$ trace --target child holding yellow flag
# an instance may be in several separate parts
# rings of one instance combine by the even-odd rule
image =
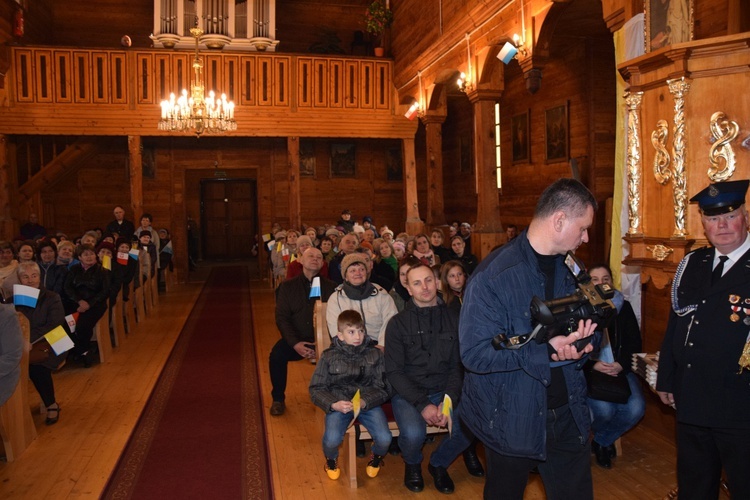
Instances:
[[[357,419],[364,425],[373,437],[372,454],[366,470],[367,475],[372,478],[377,476],[392,439],[386,416],[380,405],[389,399],[389,387],[386,381],[383,354],[365,332],[363,319],[356,310],[344,310],[337,318],[337,336],[332,339],[332,346],[321,355],[312,378],[309,389],[312,402],[326,413],[325,431],[323,438],[323,449],[326,460],[325,469],[329,478],[335,480],[341,475],[337,462],[340,445],[349,426]]]

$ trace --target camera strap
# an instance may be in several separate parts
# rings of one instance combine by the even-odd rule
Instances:
[[[495,349],[506,349],[515,350],[519,349],[527,344],[536,337],[539,332],[543,327],[543,325],[539,323],[531,333],[516,336],[512,337],[508,337],[504,334],[499,334],[494,338],[492,343]]]

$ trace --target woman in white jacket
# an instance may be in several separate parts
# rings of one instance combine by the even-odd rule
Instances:
[[[388,321],[398,312],[395,303],[386,290],[380,286],[369,281],[369,274],[372,268],[372,263],[369,257],[363,253],[355,252],[344,257],[341,264],[341,271],[344,282],[336,288],[335,292],[329,297],[326,316],[330,332],[337,332],[337,319],[340,313],[345,310],[356,310],[363,318],[367,335],[378,343],[378,347],[382,349],[384,346],[385,332]]]

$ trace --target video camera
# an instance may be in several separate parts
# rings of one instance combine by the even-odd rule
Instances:
[[[616,308],[611,300],[614,295],[614,289],[608,284],[593,284],[585,267],[570,250],[565,257],[565,264],[577,283],[577,289],[572,295],[544,301],[535,295],[532,299],[529,310],[536,325],[531,333],[508,338],[505,334],[497,334],[492,341],[494,349],[517,349],[534,339],[539,343],[547,343],[551,338],[561,335],[566,335],[578,329],[578,321],[591,319],[598,325],[598,329],[604,329],[616,313]],[[576,349],[580,351],[592,339],[588,337],[575,342]]]

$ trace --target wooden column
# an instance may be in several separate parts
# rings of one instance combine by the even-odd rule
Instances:
[[[10,193],[11,182],[8,146],[8,140],[6,135],[0,135],[0,239],[8,241],[12,239],[14,230],[11,212],[11,191]]]
[[[504,243],[507,239],[500,220],[499,203],[499,197],[496,174],[495,131],[495,104],[502,95],[501,91],[477,90],[467,94],[474,108],[474,150],[477,199],[477,218],[472,233],[472,252],[481,259],[486,256],[497,244]]]
[[[300,167],[299,160],[299,137],[288,137],[287,141],[288,153],[288,167],[287,176],[289,188],[289,227],[301,230],[301,219],[300,184],[299,171]]]
[[[442,149],[442,125],[446,119],[446,115],[435,115],[427,114],[421,118],[426,130],[427,166],[427,215],[426,219],[429,226],[433,226],[445,224],[443,178]]]
[[[131,208],[133,215],[133,219],[136,229],[140,222],[140,218],[143,213],[143,183],[142,160],[142,143],[141,136],[128,136],[129,164],[129,171],[131,198]]]
[[[415,142],[413,138],[403,138],[404,178],[404,198],[406,205],[406,214],[405,231],[411,235],[414,235],[423,232],[424,225],[419,215],[417,184],[416,162],[415,157]]]

